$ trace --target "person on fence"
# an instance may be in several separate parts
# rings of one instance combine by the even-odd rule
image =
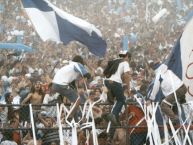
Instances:
[[[69,117],[70,118],[74,117],[75,114],[80,104],[80,98],[78,98],[77,89],[75,83],[76,85],[76,81],[78,81],[81,77],[84,78],[88,79],[91,77],[84,65],[85,65],[84,61],[82,57],[78,55],[75,56],[75,57],[64,66],[57,71],[52,81],[52,89],[53,91],[59,93],[62,97],[60,104],[61,103],[63,102],[63,97],[66,97],[71,103],[75,103],[76,101],[76,104]]]
[[[176,102],[177,101],[181,104],[185,103],[186,102],[185,95],[187,91],[187,89],[185,85],[182,80],[175,75],[170,69],[168,69],[167,65],[158,63],[152,63],[154,64],[150,64],[150,67],[155,70],[155,79],[153,88],[150,95],[149,99],[147,103],[148,104],[156,99],[156,95],[158,92],[160,87],[163,94],[164,96],[162,100],[161,101],[161,106],[160,106],[163,113],[166,114],[167,117],[170,118],[174,125],[175,124],[180,124],[178,115],[173,112],[172,107]]]
[[[123,84],[124,82],[127,87],[128,94],[130,94],[130,75],[131,69],[129,65],[129,62],[131,58],[131,54],[127,51],[121,51],[119,54],[120,59],[116,59],[110,62],[108,62],[108,64],[104,71],[104,75],[106,76],[106,80],[104,82],[105,86],[107,87],[108,91],[107,96],[108,94],[108,98],[116,98],[116,102],[113,108],[112,113],[108,114],[107,117],[114,125],[119,125],[119,113],[121,112],[122,108],[125,103],[125,100]],[[112,139],[114,132],[115,131],[111,131],[110,139],[111,137]],[[115,100],[109,100],[112,102]]]

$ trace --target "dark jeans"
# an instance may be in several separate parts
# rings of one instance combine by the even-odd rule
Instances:
[[[78,98],[77,92],[76,89],[74,89],[67,85],[66,86],[57,84],[54,84],[53,82],[52,87],[52,91],[59,93],[62,97],[62,99],[60,103],[63,103],[63,98],[66,97],[71,103],[75,103]],[[69,118],[70,118],[74,117],[75,121],[78,121],[79,109],[78,111],[79,103],[72,111]]]
[[[52,86],[52,90],[55,92],[59,93],[62,97],[63,98],[64,97],[68,98],[70,102],[74,103],[77,99],[78,98],[77,91],[69,86],[67,85],[61,85],[53,83]]]
[[[175,114],[172,109],[170,105],[169,105],[163,101],[161,103],[161,108],[162,112],[163,112],[172,120],[178,120],[178,115]],[[187,91],[187,89],[185,85],[183,85],[178,89],[176,90],[176,94],[178,102],[181,104],[183,103],[185,99],[185,95]],[[174,93],[170,94],[170,95],[165,97],[165,100],[171,104],[172,104],[172,105],[176,102]]]
[[[116,98],[116,102],[117,101],[112,111],[112,112],[116,117],[117,119],[119,116],[120,111],[121,113],[122,108],[125,103],[124,88],[123,90],[122,84],[109,80],[105,80],[105,85],[108,89],[108,91],[111,91],[111,95]]]

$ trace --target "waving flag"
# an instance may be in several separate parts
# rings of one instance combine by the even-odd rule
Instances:
[[[182,80],[187,87],[188,91],[186,95],[187,99],[187,101],[193,101],[193,36],[192,38],[193,30],[193,18],[192,18],[185,28],[184,31],[177,41],[176,44],[173,49],[167,60],[164,62],[168,67],[171,70]],[[156,100],[154,101],[159,101],[163,96],[160,91],[157,93]],[[154,85],[153,81],[152,83],[149,87],[148,92],[148,98],[154,86]]]
[[[33,52],[34,50],[30,47],[20,43],[1,43],[0,41],[0,50],[3,49],[9,50],[7,49],[12,50],[14,50],[20,52]]]
[[[105,54],[107,45],[106,46],[106,41],[102,39],[102,35],[100,31],[93,25],[83,20],[65,12],[58,8],[48,1],[46,0],[21,0],[22,3],[37,32],[43,41],[50,40],[58,42],[63,42],[64,44],[68,44],[69,42],[74,40],[79,42],[87,46],[90,51],[91,52],[96,55],[102,58]]]
[[[192,38],[193,32],[193,17],[191,20],[186,26],[183,33],[182,34],[178,40],[175,46],[166,63],[167,64],[169,69],[170,69],[180,78],[181,78],[187,87],[188,89],[187,95],[187,99],[188,101],[193,100],[193,36]]]

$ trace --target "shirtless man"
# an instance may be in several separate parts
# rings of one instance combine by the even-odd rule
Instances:
[[[33,105],[41,105],[43,101],[43,95],[44,97],[41,87],[41,83],[39,82],[37,82],[32,86],[31,93],[27,94],[29,95],[20,103],[23,105],[27,103],[31,103]],[[41,106],[33,106],[33,110],[37,110],[37,111],[41,109]]]

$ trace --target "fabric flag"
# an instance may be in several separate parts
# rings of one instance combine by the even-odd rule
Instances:
[[[184,9],[183,8],[183,4],[181,0],[176,0],[177,9],[180,10]]]
[[[188,24],[186,26],[183,33],[181,35],[177,41],[176,44],[173,49],[167,60],[164,62],[168,67],[171,70],[181,79],[182,79],[184,83],[187,87],[188,91],[186,95],[186,100],[189,101],[193,101],[193,60],[193,36],[192,38],[193,30],[193,17]],[[152,82],[149,87],[148,90],[148,97],[152,90],[154,84]],[[161,96],[159,92],[156,97],[156,98],[159,102]]]
[[[65,12],[58,8],[47,0],[21,0],[22,4],[26,11],[37,32],[43,41],[50,40],[58,42],[63,42],[65,45],[74,40],[79,42],[87,46],[90,52],[102,58],[105,54],[107,45],[105,40],[102,39],[102,35],[100,31],[94,25],[87,22],[83,20]]]
[[[193,18],[192,18],[185,28],[184,31],[178,40],[176,44],[166,62],[166,65],[167,63],[169,69],[170,69],[180,78],[181,78],[187,87],[188,91],[186,95],[187,99],[187,101],[192,101],[193,99],[193,36],[192,38],[193,30]]]
[[[122,45],[123,50],[127,50],[127,52],[129,48],[128,47],[129,38],[126,34],[124,37],[123,35],[123,43],[122,41],[123,45],[122,43],[123,47]]]
[[[20,52],[33,52],[34,50],[34,49],[21,43],[1,43],[0,41],[0,50],[4,49],[8,50],[12,50]]]
[[[132,4],[133,0],[125,0],[126,7],[128,8],[132,6]]]
[[[192,10],[183,18],[187,23],[193,16],[193,10]]]

